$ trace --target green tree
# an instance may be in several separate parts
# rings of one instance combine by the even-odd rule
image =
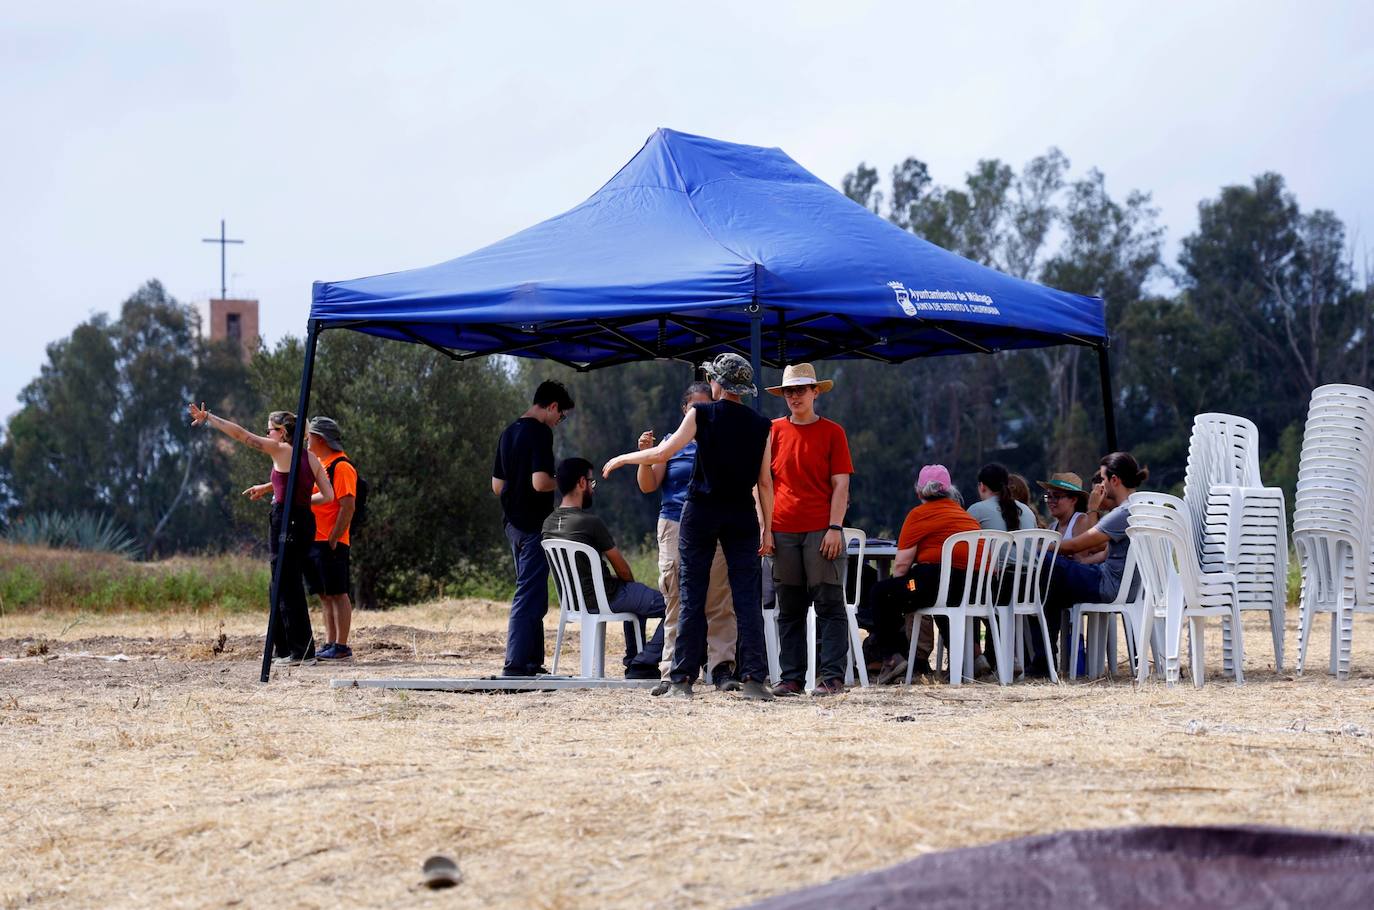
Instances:
[[[209,344],[201,337],[198,313],[169,296],[158,282],[151,280],[125,302],[116,321],[99,314],[76,328],[69,337],[51,345],[40,375],[21,392],[21,410],[11,418],[0,455],[17,508],[25,512],[104,512],[132,532],[146,555],[220,543],[215,476],[224,455],[190,430],[184,415],[185,404],[194,393],[219,406],[242,381],[244,366],[227,346]]]
[[[524,409],[507,362],[495,357],[457,364],[425,346],[388,341],[355,332],[335,330],[320,336],[309,415],[329,415],[340,424],[347,453],[370,484],[368,525],[354,532],[352,558],[361,607],[394,604],[510,581],[509,554],[501,527],[499,506],[489,487],[495,442],[503,428]],[[304,352],[300,340],[287,338],[252,362],[253,420],[264,421],[269,410],[294,410]],[[263,482],[269,468],[261,454],[240,449],[235,455],[232,475],[236,489]],[[242,530],[263,539],[266,520],[263,505],[234,497],[234,512]]]

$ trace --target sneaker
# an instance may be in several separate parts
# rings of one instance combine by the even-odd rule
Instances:
[[[985,655],[980,654],[974,659],[973,674],[975,678],[983,678],[991,675],[995,672]]]
[[[774,700],[775,696],[763,682],[751,679],[742,683],[736,683],[743,699],[766,701]]]
[[[347,660],[353,658],[353,653],[350,647],[346,645],[336,643],[328,645],[324,650],[317,653],[316,657],[320,660]]]
[[[654,697],[661,697],[667,694],[672,684],[670,679],[662,679],[656,686],[651,689],[649,694]]]
[[[812,696],[820,697],[843,694],[845,691],[845,686],[843,678],[833,678],[828,680],[818,681],[812,692]]]
[[[632,663],[625,670],[624,678],[628,680],[657,680],[661,679],[661,673],[659,669],[656,665],[637,664]]]
[[[804,691],[804,686],[799,682],[791,680],[784,680],[771,687],[771,694],[776,697],[792,697],[801,695]]]
[[[689,700],[693,698],[693,690],[692,683],[688,681],[681,682],[671,682],[665,696],[670,699],[676,699]]]
[[[318,649],[315,655],[317,659],[330,659],[330,656],[336,647],[336,643],[327,643]]]
[[[316,664],[318,658],[313,654],[306,655],[296,654],[292,654],[285,657],[278,657],[273,660],[273,665],[278,666],[310,666]]]
[[[729,662],[722,662],[713,669],[711,676],[714,685],[717,690],[723,692],[738,691],[742,689],[742,683],[734,676],[734,665]]]
[[[908,662],[906,658],[900,655],[891,655],[883,664],[876,681],[878,685],[885,685],[896,684],[904,681]]]

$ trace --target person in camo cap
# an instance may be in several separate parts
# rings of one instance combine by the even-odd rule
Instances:
[[[692,698],[692,687],[707,653],[705,608],[712,562],[718,544],[724,553],[738,628],[738,669],[743,697],[771,701],[764,648],[759,556],[772,553],[773,480],[771,470],[770,421],[741,402],[743,395],[757,395],[752,368],[740,354],[726,353],[701,366],[711,384],[713,401],[691,405],[677,431],[654,447],[619,455],[606,462],[602,474],[607,477],[621,466],[664,463],[695,438],[698,450],[680,522],[681,606],[667,697]]]

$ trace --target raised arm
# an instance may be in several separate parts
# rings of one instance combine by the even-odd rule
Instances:
[[[614,471],[626,465],[657,464],[664,463],[694,439],[696,430],[696,408],[688,409],[688,411],[679,427],[671,436],[652,448],[621,454],[609,460],[603,468],[603,477],[608,477]]]
[[[193,402],[187,405],[193,426],[207,425],[248,446],[270,455],[278,454],[283,446],[289,448],[289,443],[280,442],[269,437],[259,436],[232,422],[214,415],[206,408],[203,401],[199,407]]]

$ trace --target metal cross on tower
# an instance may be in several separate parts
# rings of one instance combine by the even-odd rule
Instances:
[[[203,238],[203,242],[220,244],[221,248],[221,299],[227,299],[226,266],[225,250],[228,244],[241,244],[245,242],[241,239],[228,239],[226,235],[225,220],[221,218],[221,232],[219,238]]]

